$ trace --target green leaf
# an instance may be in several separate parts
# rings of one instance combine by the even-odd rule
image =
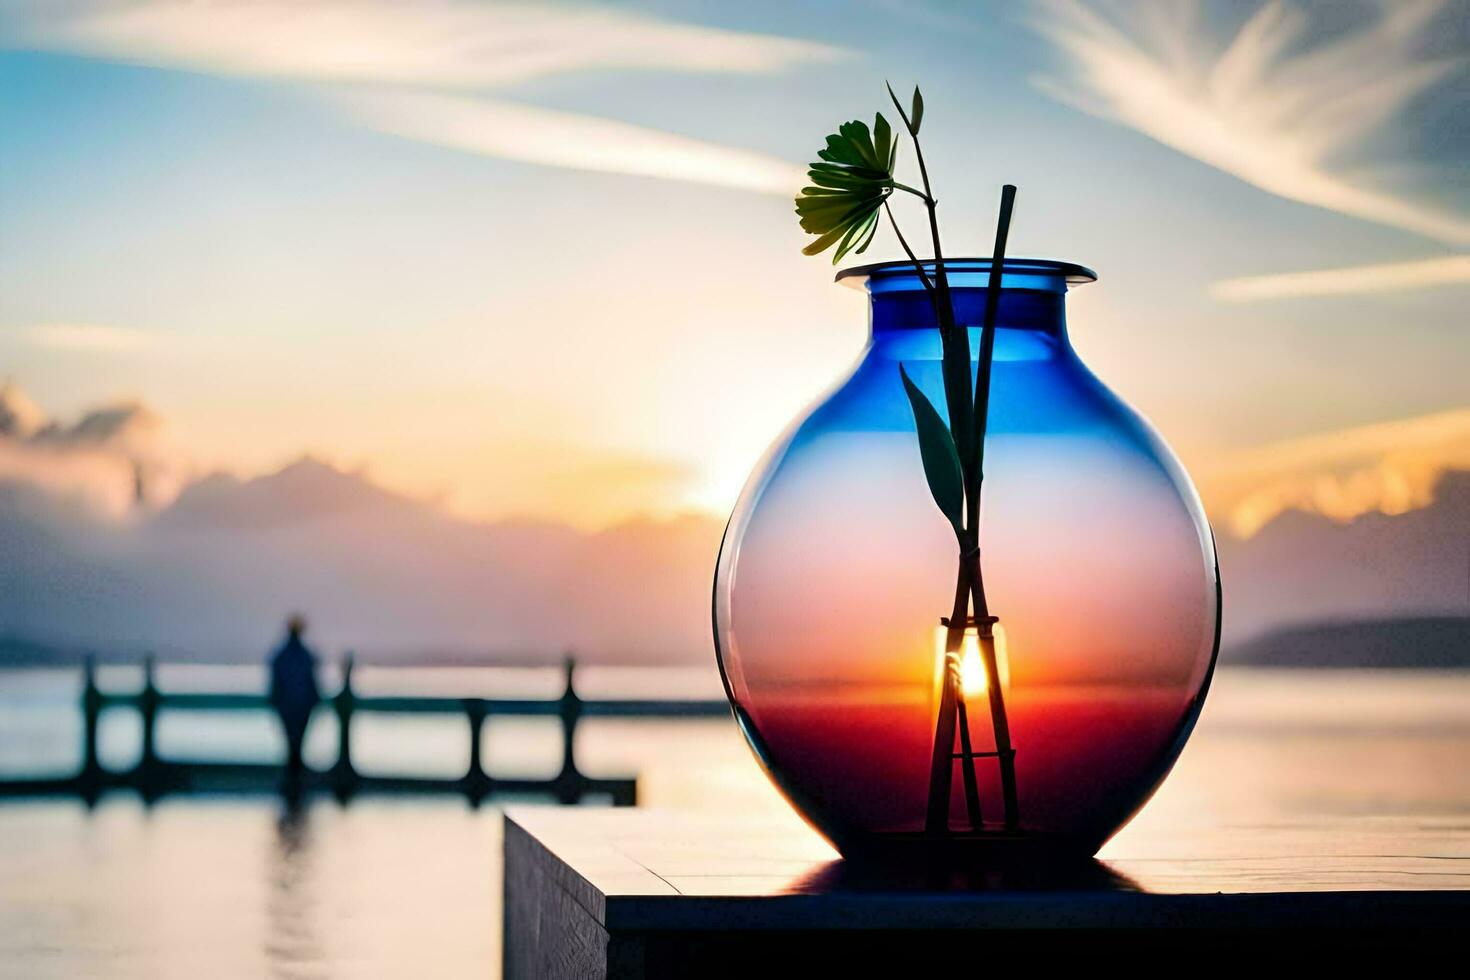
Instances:
[[[878,219],[878,214],[875,208],[862,221],[852,225],[839,244],[832,261],[834,265],[856,246],[859,253],[863,251],[871,241]]]
[[[829,170],[812,168],[808,173],[811,180],[819,186],[835,188],[877,192],[889,186],[890,182],[887,173],[877,174],[855,168],[835,168]]]
[[[902,105],[899,101],[892,87],[891,83],[885,81],[885,85],[890,96],[891,101],[908,131],[912,134],[912,126],[909,115],[905,111]]]
[[[882,198],[855,201],[845,197],[817,197],[798,200],[797,210],[802,229],[811,234],[824,234],[831,230],[844,230],[847,226],[859,223],[881,206]]]
[[[875,170],[882,170],[883,162],[878,159],[873,144],[870,132],[866,124],[857,120],[842,124],[839,128],[839,134],[849,142],[855,150],[860,158],[861,163]]]
[[[875,209],[868,218],[866,229],[862,236],[862,242],[854,250],[854,254],[861,254],[865,252],[873,240],[875,235],[879,219],[878,211]]]
[[[936,504],[951,524],[957,536],[963,540],[963,514],[964,494],[962,469],[954,441],[949,429],[925,394],[912,382],[901,363],[901,377],[914,415],[922,462],[930,491]]]
[[[865,166],[866,162],[854,146],[842,136],[837,134],[831,134],[826,137],[826,147],[818,151],[819,158],[832,164],[839,164],[857,167]]]
[[[839,194],[835,195],[805,195],[796,201],[796,210],[799,215],[815,218],[823,216],[837,217],[859,205],[860,201],[849,194]]]
[[[810,214],[822,212],[837,208],[851,208],[873,205],[881,201],[885,194],[866,189],[860,190],[836,188],[823,193],[821,188],[817,193],[805,193],[796,199],[796,210],[798,214]]]
[[[802,230],[819,237],[803,249],[804,254],[815,255],[835,245],[834,264],[852,251],[862,254],[872,242],[883,205],[894,190],[892,167],[896,156],[897,142],[888,121],[878,113],[871,131],[863,122],[854,120],[842,124],[836,134],[828,135],[808,173],[811,184],[803,188],[794,201]]]
[[[810,256],[818,254],[840,239],[846,232],[845,228],[839,227],[822,235],[821,237],[805,246],[802,250],[803,254]]]
[[[911,137],[917,137],[923,113],[923,99],[916,85],[910,110],[906,112],[902,104],[899,100],[890,83],[885,83],[890,99]]]

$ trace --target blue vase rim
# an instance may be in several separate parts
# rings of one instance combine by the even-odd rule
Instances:
[[[1006,257],[1002,272],[1002,288],[1016,288],[1063,292],[1069,287],[1095,282],[1099,276],[1092,269],[1078,264],[1056,260]],[[866,288],[871,292],[902,292],[923,288],[909,260],[891,260],[842,269],[835,276],[835,282],[854,288]],[[953,288],[982,288],[987,286],[993,262],[990,257],[945,258],[946,272]],[[922,260],[921,265],[932,274],[935,263],[931,260]]]

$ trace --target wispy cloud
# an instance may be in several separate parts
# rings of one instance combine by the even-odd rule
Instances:
[[[311,83],[335,98],[343,82],[360,86],[346,103],[359,121],[397,135],[494,156],[553,166],[691,180],[755,191],[789,192],[798,184],[793,169],[768,156],[619,122],[486,98],[483,94],[552,75],[612,70],[759,74],[830,62],[845,52],[816,42],[673,22],[622,9],[590,5],[467,2],[463,0],[224,0],[210,4],[165,1],[52,3],[40,0],[0,1],[7,26],[0,28],[0,43],[163,67],[221,74],[289,79]]]
[[[499,87],[556,74],[603,69],[634,69],[711,73],[762,73],[839,56],[839,50],[812,42],[670,22],[619,8],[587,4],[470,2],[463,0],[223,0],[205,3],[152,0],[57,3],[52,0],[12,0],[9,34],[14,43],[154,65],[218,73],[333,81],[354,81],[469,88]]]
[[[22,331],[22,336],[33,346],[59,351],[94,353],[130,353],[149,349],[159,345],[159,336],[153,332],[109,325],[56,323],[32,326]]]
[[[1215,298],[1230,302],[1246,302],[1285,298],[1378,293],[1393,291],[1447,286],[1470,283],[1470,256],[1458,255],[1421,260],[1238,278],[1221,281],[1212,285],[1210,291]]]
[[[1203,484],[1213,509],[1222,514],[1236,536],[1249,537],[1275,517],[1288,510],[1301,510],[1345,522],[1369,513],[1399,514],[1432,504],[1437,481],[1447,469],[1470,469],[1470,409],[1461,409],[1374,424],[1270,444],[1222,460],[1203,474]]]
[[[1035,25],[1067,58],[1071,77],[1037,79],[1037,84],[1055,97],[1099,117],[1113,120],[1275,195],[1458,245],[1470,243],[1470,218],[1397,196],[1341,169],[1343,162],[1370,147],[1381,126],[1456,67],[1455,62],[1424,60],[1416,55],[1416,43],[1445,6],[1443,0],[1408,0],[1379,6],[1379,16],[1363,29],[1312,42],[1305,14],[1283,2],[1266,2],[1229,38],[1212,38],[1197,2],[1146,3],[1121,7],[1118,16],[1107,16],[1086,0],[1036,0],[1043,12]]]
[[[350,94],[341,99],[358,121],[383,132],[488,156],[565,168],[682,180],[781,195],[793,194],[800,186],[804,171],[772,157],[621,122],[476,97],[402,91],[393,93]]]

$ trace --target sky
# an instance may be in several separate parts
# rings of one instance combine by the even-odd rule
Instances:
[[[150,462],[176,486],[215,469],[250,477],[308,453],[473,519],[536,518],[590,530],[688,511],[725,514],[765,446],[859,354],[865,334],[863,296],[833,285],[826,260],[806,258],[791,204],[805,164],[835,124],[885,108],[884,80],[926,93],[925,144],[949,254],[986,254],[1000,184],[1020,186],[1011,253],[1083,262],[1101,279],[1068,298],[1072,341],[1093,370],[1155,423],[1195,476],[1216,521],[1245,536],[1288,507],[1342,518],[1423,507],[1443,469],[1470,466],[1470,340],[1465,313],[1470,271],[1470,4],[1448,0],[1246,3],[717,3],[517,4],[438,0],[221,0],[200,3],[0,0],[0,377],[65,427],[101,407],[146,435]],[[0,446],[0,474],[37,466],[24,448]],[[60,482],[89,480],[91,463],[68,456]],[[865,259],[898,254],[885,229]]]

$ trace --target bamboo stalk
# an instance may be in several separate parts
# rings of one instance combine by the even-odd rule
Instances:
[[[932,834],[942,834],[948,830],[949,803],[952,790],[953,766],[953,748],[956,731],[956,701],[960,694],[955,676],[947,668],[947,659],[957,655],[961,647],[972,587],[970,564],[962,556],[957,574],[956,591],[945,643],[946,669],[941,670],[941,696],[931,763],[930,788],[925,823],[926,831]]]
[[[960,739],[963,783],[966,805],[967,818],[972,829],[978,832],[984,828],[976,774],[974,766],[974,756],[966,702],[963,694],[962,677],[954,683],[961,685],[960,694],[956,701],[956,713]],[[953,661],[947,661],[946,666],[947,670],[960,670],[960,666]]]
[[[976,441],[974,463],[974,490],[969,499],[968,525],[977,536],[985,446],[984,441],[988,427],[991,380],[995,341],[995,327],[1009,231],[1016,191],[1015,185],[1003,185],[1000,209],[987,289],[974,400],[974,430]]]
[[[1014,764],[1014,751],[1011,743],[1007,712],[1001,687],[993,635],[993,622],[985,591],[979,544],[979,518],[983,487],[985,442],[987,432],[997,316],[1009,229],[1016,190],[1013,185],[1004,185],[987,289],[974,405],[976,438],[973,489],[968,496],[967,530],[975,555],[975,571],[971,578],[975,614],[980,627],[981,656],[986,674],[990,710],[1000,773],[1004,806],[1005,829],[1014,830],[1019,824],[1018,797]]]

